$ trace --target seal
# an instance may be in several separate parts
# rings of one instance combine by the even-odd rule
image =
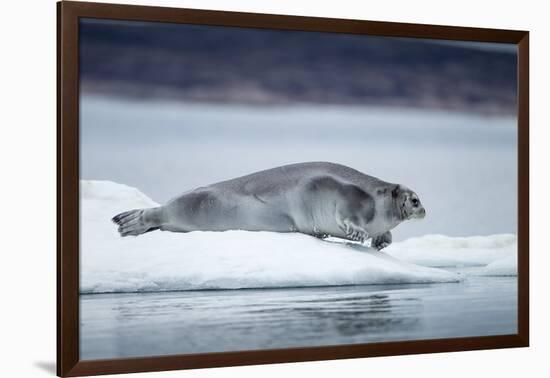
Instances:
[[[114,216],[112,220],[117,225],[120,236],[135,236],[155,230],[178,232],[244,230],[251,231],[296,232],[323,238],[330,236],[361,242],[371,238],[371,246],[380,250],[391,244],[392,236],[390,231],[403,221],[413,218],[425,218],[426,212],[417,194],[403,185],[386,182],[343,165],[326,162],[310,162],[282,166],[202,187],[181,194],[160,207],[130,210]]]

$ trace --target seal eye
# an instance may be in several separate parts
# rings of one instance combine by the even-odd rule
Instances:
[[[412,201],[413,206],[416,206],[414,207],[418,206],[419,201],[417,200],[419,199],[413,198]]]

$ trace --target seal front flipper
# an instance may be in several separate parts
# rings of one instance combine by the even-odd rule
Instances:
[[[371,245],[372,247],[377,249],[378,250],[382,250],[382,249],[387,247],[388,246],[392,243],[392,235],[390,231],[388,231],[384,233],[372,238],[372,241]]]
[[[127,236],[135,236],[159,229],[161,225],[161,208],[140,209],[132,210],[121,213],[113,217],[112,221],[119,226],[118,231],[122,237]]]
[[[354,241],[358,241],[362,243],[368,238],[368,234],[366,230],[353,222],[353,221],[349,219],[345,219],[340,222],[340,226],[342,230],[345,234],[347,239]]]

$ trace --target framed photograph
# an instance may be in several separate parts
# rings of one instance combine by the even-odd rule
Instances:
[[[73,376],[441,352],[529,346],[528,32],[520,31],[105,4],[62,1],[58,5],[58,376]]]

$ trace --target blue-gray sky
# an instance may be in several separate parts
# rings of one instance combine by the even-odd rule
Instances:
[[[472,111],[495,114],[514,114],[516,99],[516,45],[457,41],[449,41],[311,32],[157,23],[129,22],[83,19],[80,25],[81,82],[83,91],[150,99],[169,98],[189,101],[260,104],[278,104],[303,103],[403,106]]]

